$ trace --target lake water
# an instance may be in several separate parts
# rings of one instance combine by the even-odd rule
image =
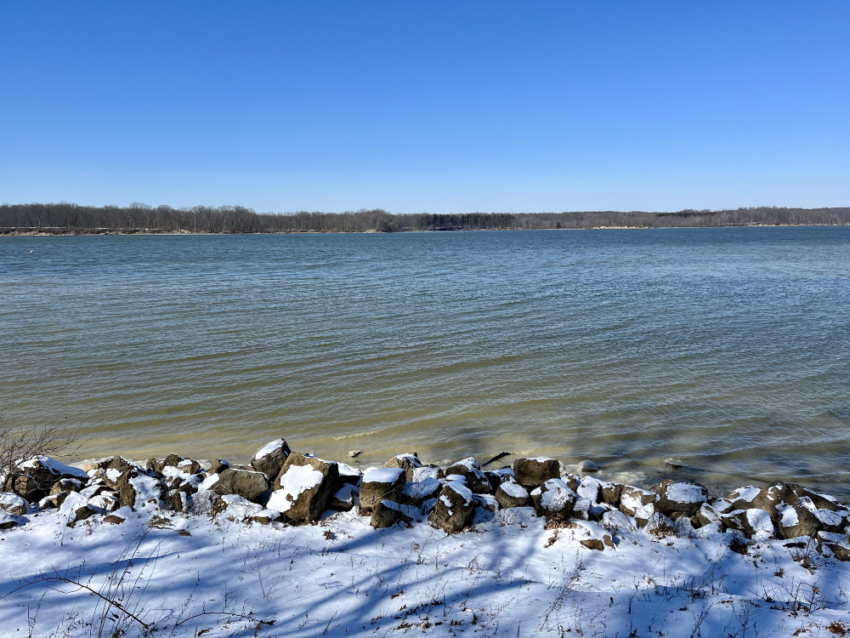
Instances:
[[[422,233],[383,235],[174,236],[124,237],[26,237],[0,238],[0,407],[17,423],[61,423],[82,428],[86,458],[118,453],[137,459],[174,452],[196,458],[245,460],[265,442],[282,434],[296,450],[342,459],[350,449],[363,449],[363,463],[382,462],[393,454],[414,450],[427,461],[474,455],[483,460],[501,451],[558,457],[568,463],[591,457],[607,470],[654,474],[665,457],[679,457],[689,466],[678,473],[712,482],[779,479],[831,484],[829,492],[847,495],[850,482],[850,227]]]

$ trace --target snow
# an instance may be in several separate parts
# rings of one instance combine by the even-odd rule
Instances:
[[[259,460],[283,448],[286,443],[282,437],[267,444],[255,453],[253,460]]]
[[[749,486],[736,489],[730,496],[732,501],[739,500],[746,502],[751,502],[761,493],[762,489],[754,486]]]
[[[200,484],[198,487],[198,491],[209,490],[218,482],[219,478],[219,474],[211,474],[206,477]]]
[[[679,482],[666,486],[665,494],[668,500],[677,503],[691,504],[704,502],[706,499],[705,489],[700,486],[688,483]]]
[[[146,504],[158,502],[161,495],[160,484],[155,478],[143,474],[129,479],[129,484],[135,489],[135,508],[143,508]]]
[[[586,498],[594,502],[598,502],[601,494],[602,484],[598,479],[587,476],[582,479],[580,484],[576,491],[579,497]]]
[[[413,482],[420,482],[429,478],[438,479],[439,473],[439,468],[424,466],[426,467],[418,467],[413,469],[412,478]]]
[[[369,468],[364,474],[362,480],[363,483],[385,483],[392,484],[396,482],[400,476],[404,474],[404,470],[400,468]]]
[[[52,458],[42,455],[38,455],[26,461],[18,461],[18,467],[25,469],[36,467],[36,462],[40,463],[40,465],[55,474],[66,476],[82,478],[87,480],[89,477],[87,473],[81,469],[66,465]]]
[[[654,494],[645,490],[638,490],[636,489],[628,491],[624,489],[621,495],[621,504],[629,510],[636,511],[643,506],[641,496],[654,496]]]
[[[577,497],[576,493],[567,486],[564,482],[559,479],[550,479],[545,482],[544,485],[546,491],[542,491],[540,503],[541,507],[547,511],[555,512],[564,510],[568,504],[573,503]]]
[[[512,480],[508,480],[500,485],[501,490],[507,495],[513,498],[527,498],[529,495],[526,489],[514,481]]]
[[[795,526],[799,524],[799,520],[798,515],[793,506],[787,506],[780,510],[781,514],[781,527],[791,527]]]
[[[469,457],[456,462],[452,465],[460,465],[466,467],[469,471],[475,470],[479,470],[480,466],[474,457]]]
[[[298,466],[292,464],[280,478],[280,489],[273,491],[268,502],[268,507],[283,512],[287,512],[302,493],[321,484],[324,475],[310,465]]]
[[[33,636],[68,633],[73,638],[87,636],[103,610],[97,598],[78,588],[40,581],[13,593],[23,580],[57,569],[101,589],[121,555],[130,570],[126,599],[147,623],[156,623],[159,635],[220,637],[234,635],[272,637],[419,635],[448,636],[450,628],[459,635],[505,636],[588,635],[627,636],[636,628],[653,628],[636,634],[688,638],[701,616],[701,636],[739,635],[744,613],[757,622],[759,636],[790,636],[802,626],[801,636],[832,635],[825,628],[833,622],[847,624],[848,605],[841,592],[849,590],[850,564],[811,553],[812,572],[793,559],[800,550],[785,549],[780,541],[765,541],[758,549],[758,560],[728,550],[730,534],[720,534],[715,525],[696,530],[693,538],[658,538],[618,526],[615,547],[596,552],[580,546],[579,539],[604,533],[595,524],[578,521],[576,530],[547,530],[531,508],[501,510],[470,533],[448,535],[424,523],[375,531],[357,512],[329,514],[319,524],[296,527],[242,522],[264,512],[259,506],[224,496],[232,503],[216,518],[159,511],[161,525],[148,527],[152,513],[123,508],[115,513],[127,520],[121,525],[104,524],[99,514],[70,528],[57,524],[57,514],[43,513],[18,518],[22,527],[0,531],[0,609],[4,634],[27,636],[29,618],[34,618]],[[828,605],[816,605],[804,613],[791,610],[796,590],[811,596],[815,585]],[[242,613],[242,617],[203,615],[174,628],[174,623],[205,611]],[[126,618],[125,638],[142,636],[140,625]],[[113,635],[115,617],[106,615],[106,635]],[[125,561],[135,551],[131,566]]]
[[[359,480],[361,475],[361,471],[353,466],[343,463],[337,463],[338,471],[340,477],[349,477],[353,478],[355,477]]]
[[[427,478],[422,481],[414,482],[407,482],[402,490],[404,494],[414,499],[419,500],[431,495],[440,488],[440,481],[434,478]]]
[[[772,521],[768,512],[760,509],[747,509],[746,514],[747,520],[753,531],[752,539],[757,542],[771,540],[775,535]]]
[[[23,507],[25,509],[29,508],[28,507],[27,501],[21,497],[13,493],[0,493],[0,510],[7,510],[7,509]]]

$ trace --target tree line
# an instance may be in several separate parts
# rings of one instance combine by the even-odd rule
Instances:
[[[766,207],[739,208],[732,210],[685,210],[673,213],[602,211],[546,213],[393,214],[381,209],[336,213],[308,212],[282,213],[257,213],[252,209],[240,206],[173,208],[169,206],[152,207],[144,204],[132,204],[128,206],[82,206],[70,203],[42,204],[0,204],[0,233],[42,232],[62,234],[67,233],[234,233],[381,232],[526,229],[655,228],[743,226],[756,225],[850,225],[850,208],[821,208],[813,209]]]

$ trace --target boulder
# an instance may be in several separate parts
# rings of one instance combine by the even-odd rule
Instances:
[[[572,473],[566,473],[561,476],[561,480],[566,483],[568,487],[574,491],[577,490],[581,483],[582,477],[576,474]]]
[[[783,539],[790,539],[804,536],[808,536],[814,538],[819,530],[821,529],[821,525],[816,516],[806,508],[800,505],[785,505],[778,509],[778,527],[779,537]]]
[[[459,481],[446,483],[436,501],[434,509],[429,517],[431,523],[449,533],[460,532],[469,524],[473,516],[475,504],[473,492]]]
[[[126,519],[120,515],[114,514],[109,514],[103,518],[103,522],[115,525],[124,523]]]
[[[19,525],[17,518],[10,513],[4,510],[0,510],[0,530],[11,529]]]
[[[60,493],[50,495],[42,499],[38,503],[38,509],[41,511],[54,508],[60,508],[71,492],[58,492]]]
[[[251,521],[253,517],[261,513],[264,509],[262,505],[252,502],[241,496],[234,494],[216,496],[212,508],[213,515],[219,515],[223,514],[229,520],[237,522],[247,522]]]
[[[439,480],[445,478],[445,473],[443,469],[434,464],[430,464],[420,467],[422,468],[415,468],[411,480],[415,482],[424,480],[426,478],[434,478]]]
[[[452,465],[445,470],[446,477],[453,476],[463,476],[466,485],[473,493],[484,494],[488,494],[492,493],[492,488],[489,481],[474,458],[469,457]]]
[[[343,484],[341,488],[329,496],[325,506],[327,510],[338,511],[350,511],[359,503],[359,489],[353,485],[349,484]]]
[[[633,517],[641,524],[644,525],[655,512],[654,504],[657,497],[654,492],[630,486],[624,486],[621,492],[620,503],[620,511],[627,515]]]
[[[538,458],[521,458],[515,459],[513,466],[513,473],[516,482],[525,487],[533,489],[540,486],[547,481],[553,479],[560,479],[560,463],[555,459],[540,457]]]
[[[654,512],[647,520],[643,527],[643,532],[657,536],[665,536],[675,534],[675,524],[666,516],[659,512]],[[640,523],[640,519],[636,520]]]
[[[330,462],[294,453],[288,456],[275,482],[277,488],[271,495],[268,502],[268,508],[277,510],[284,514],[287,519],[299,522],[316,522],[325,510],[326,502],[339,478],[338,465],[334,462]]]
[[[59,479],[52,487],[49,493],[51,496],[62,492],[78,492],[82,490],[84,483],[79,479]]]
[[[216,459],[211,465],[210,469],[208,471],[208,475],[217,474],[221,474],[225,470],[232,466],[226,461],[222,459]]]
[[[831,550],[833,557],[840,561],[845,562],[850,561],[850,547],[848,547],[846,543],[829,543],[825,545]]]
[[[583,473],[589,473],[598,472],[599,468],[597,464],[590,460],[582,460],[577,466],[578,472]]]
[[[832,511],[838,511],[838,505],[835,499],[829,496],[820,494],[798,485],[794,484],[787,485],[800,501],[805,498],[809,498],[817,509]],[[790,500],[785,502],[791,503]]]
[[[409,523],[412,519],[403,513],[399,504],[385,500],[377,503],[373,508],[370,524],[373,528],[378,529],[390,527],[398,523]]]
[[[610,482],[602,483],[602,499],[604,502],[614,506],[618,506],[620,501],[620,497],[624,486],[621,484]]]
[[[428,478],[417,482],[406,482],[399,496],[399,503],[419,508],[426,501],[437,496],[440,492],[442,488],[440,481],[434,478]]]
[[[765,488],[750,486],[739,488],[730,493],[727,499],[731,505],[730,510],[760,509],[768,512],[773,520],[777,522],[779,515],[778,509],[783,504],[796,505],[800,502],[798,497],[790,486],[782,483],[778,483]]]
[[[406,482],[406,475],[404,470],[400,468],[373,468],[366,470],[361,481],[360,492],[360,513],[369,513],[379,502],[386,500],[397,502]]]
[[[422,464],[415,452],[411,453],[398,455],[389,460],[384,466],[388,468],[402,468],[405,472],[407,482],[414,480],[413,478],[414,470],[422,467]]]
[[[532,504],[531,498],[528,492],[522,485],[511,479],[501,483],[497,489],[495,494],[495,498],[499,505],[504,509],[520,507],[526,507]]]
[[[291,449],[283,438],[278,438],[264,446],[256,452],[250,464],[256,470],[265,474],[270,477],[275,477],[279,475],[287,459],[291,453]]]
[[[534,506],[538,513],[553,521],[566,521],[571,516],[575,504],[578,499],[577,494],[567,486],[565,482],[560,479],[549,479],[530,493]]]
[[[0,493],[0,510],[7,512],[10,514],[20,516],[26,515],[28,510],[28,504],[26,500],[17,494],[6,492],[8,493]]]
[[[25,461],[19,462],[14,473],[6,480],[5,491],[10,491],[15,493],[31,502],[36,502],[48,494],[55,483],[64,478],[75,478],[86,482],[89,478],[87,473],[81,469],[68,466],[50,457],[39,455]]]
[[[601,502],[602,482],[595,478],[590,476],[585,476],[582,479],[577,489],[575,490],[579,497],[588,499],[594,503]]]
[[[259,502],[265,494],[271,487],[271,483],[265,473],[249,470],[229,468],[218,474],[218,480],[209,489],[220,496],[229,495],[237,495],[253,502]]]
[[[711,505],[704,502],[694,516],[699,524],[698,526],[703,526],[715,523],[721,523],[721,514]]]
[[[68,527],[74,527],[77,523],[87,519],[97,514],[96,510],[87,504],[76,507],[68,518],[66,523]]]
[[[767,541],[775,538],[775,532],[772,520],[769,513],[764,510],[754,508],[746,510],[735,510],[731,512],[725,513],[720,516],[721,527],[724,531],[731,529],[740,532],[745,538],[757,541]]]
[[[137,507],[142,507],[146,504],[151,503],[157,504],[165,494],[166,490],[160,481],[150,476],[145,471],[135,467],[122,473],[115,484],[120,506]],[[87,489],[80,493],[86,496]]]
[[[47,495],[49,488],[45,489],[32,477],[24,474],[20,475],[15,475],[7,479],[4,487],[7,492],[13,493],[23,498],[30,503],[36,503]]]
[[[344,463],[338,463],[339,480],[336,488],[341,488],[345,483],[353,486],[358,486],[362,477],[362,473],[359,469]]]
[[[119,506],[119,499],[112,493],[103,493],[89,500],[87,505],[99,513],[107,513],[115,511]]]
[[[282,517],[281,513],[272,509],[264,509],[251,517],[251,521],[263,525],[269,525],[272,523],[281,521]]]
[[[656,505],[656,510],[661,512],[668,516],[680,511],[689,517],[695,515],[702,505],[708,501],[708,494],[706,488],[693,482],[676,482],[668,479],[656,486],[655,491],[658,497]]]

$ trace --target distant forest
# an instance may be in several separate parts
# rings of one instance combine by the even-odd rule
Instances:
[[[286,213],[258,213],[251,209],[239,206],[176,208],[165,206],[152,207],[142,204],[96,207],[60,203],[42,204],[0,205],[0,235],[37,232],[61,234],[84,233],[234,233],[379,232],[475,230],[496,229],[559,229],[713,227],[764,225],[850,225],[850,208],[826,208],[814,209],[761,207],[730,210],[687,210],[671,213],[600,211],[551,213],[392,214],[381,209],[339,213],[306,212]]]

